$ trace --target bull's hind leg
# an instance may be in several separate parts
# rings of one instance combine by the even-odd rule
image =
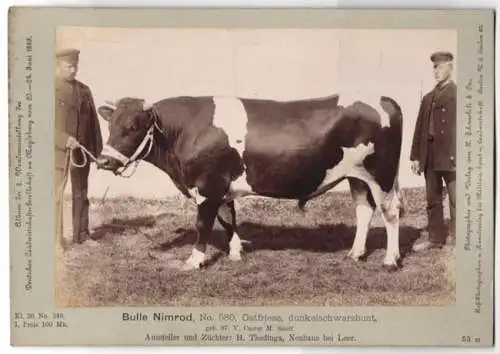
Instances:
[[[217,215],[217,219],[226,231],[228,237],[230,250],[229,253],[229,258],[234,261],[242,260],[241,259],[242,244],[240,238],[236,231],[236,217],[234,201],[230,201],[220,207]]]
[[[399,231],[401,203],[397,184],[390,193],[386,197],[384,200],[384,206],[382,214],[387,234],[387,246],[386,255],[384,261],[384,266],[389,270],[394,270],[398,268],[398,261],[400,260],[399,241]]]
[[[386,256],[384,260],[384,266],[390,270],[397,269],[399,257],[399,229],[400,207],[399,191],[396,183],[391,192],[387,193],[382,190],[379,184],[375,182],[372,178],[366,178],[361,174],[361,180],[365,181],[367,187],[371,193],[367,195],[373,197],[374,204],[381,212],[387,232],[387,247]],[[364,228],[364,221],[358,219],[358,228]],[[364,209],[367,214],[368,212],[367,208],[361,208],[360,212],[361,214]]]
[[[354,241],[351,249],[347,255],[357,262],[361,257],[365,255],[366,249],[366,244],[369,227],[375,208],[375,204],[372,198],[367,185],[363,182],[357,179],[349,178],[349,182],[352,196],[356,205],[356,232]]]
[[[213,227],[218,210],[220,206],[220,202],[207,199],[205,199],[202,203],[198,205],[198,211],[196,224],[197,232],[197,239],[191,255],[187,260],[183,270],[197,269],[201,267],[205,260],[205,256],[208,239],[213,229]]]

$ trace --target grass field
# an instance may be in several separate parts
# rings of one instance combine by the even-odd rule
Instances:
[[[99,200],[91,200],[91,225],[101,237],[98,241],[90,241],[57,253],[56,272],[56,300],[59,307],[143,305],[185,306],[276,305],[317,305],[321,306],[356,305],[452,305],[455,301],[454,246],[421,254],[408,252],[413,242],[420,237],[420,232],[426,225],[424,189],[405,189],[403,192],[408,203],[400,231],[400,242],[403,259],[401,269],[391,274],[381,268],[387,239],[380,215],[375,214],[368,237],[368,257],[357,263],[345,257],[354,240],[355,224],[353,203],[348,192],[329,193],[309,202],[306,213],[301,214],[293,201],[262,199],[243,199],[237,208],[240,238],[251,242],[244,245],[245,253],[242,261],[234,262],[227,258],[228,246],[226,236],[217,222],[207,250],[207,266],[199,270],[186,272],[179,269],[179,264],[189,256],[196,236],[194,228],[195,212],[194,207],[181,208],[181,203],[173,198],[162,200],[139,200],[130,198]],[[69,221],[70,203],[68,198],[65,218]]]

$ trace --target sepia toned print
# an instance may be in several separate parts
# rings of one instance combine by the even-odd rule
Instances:
[[[491,346],[493,342],[493,201],[494,189],[493,12],[461,10],[193,9],[25,8],[12,8],[9,13],[9,62],[11,343],[16,346],[81,345],[208,346]]]
[[[415,128],[430,121],[428,116],[418,118],[419,104],[426,104],[426,91],[432,90],[434,56],[439,50],[456,51],[455,31],[353,30],[176,30],[61,28],[57,31],[57,48],[81,52],[79,65],[95,93],[104,143],[102,150],[87,152],[87,166],[95,165],[89,184],[96,191],[90,203],[91,229],[86,243],[73,231],[74,245],[59,255],[58,304],[62,306],[153,305],[157,304],[208,305],[228,304],[257,305],[283,304],[322,305],[453,305],[455,301],[454,256],[452,243],[421,254],[412,252],[426,248],[427,212],[429,202],[422,181],[410,175],[410,146]],[[73,225],[89,218],[86,213],[74,213],[66,202],[65,215],[73,215]],[[87,145],[79,141],[76,146],[68,142],[68,155],[79,155]],[[416,45],[404,52],[397,46],[410,35]],[[133,49],[139,43],[156,55],[142,57]],[[95,55],[105,42],[109,51],[108,62]],[[452,112],[447,118],[452,131],[456,117]],[[455,151],[454,138],[443,147]],[[438,235],[445,241],[448,231],[439,229]],[[200,287],[198,278],[201,271],[206,283]],[[418,68],[410,73],[408,61]],[[106,72],[106,81],[97,75]],[[83,263],[87,272],[79,273]]]

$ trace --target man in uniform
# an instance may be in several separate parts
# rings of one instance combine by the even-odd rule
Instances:
[[[441,248],[446,242],[447,233],[444,222],[443,211],[443,181],[446,185],[449,199],[450,213],[450,239],[455,240],[456,162],[456,85],[451,78],[453,67],[453,55],[448,52],[437,52],[432,54],[430,58],[434,69],[434,74],[437,84],[434,89],[423,97],[418,114],[411,150],[410,159],[412,163],[412,171],[419,175],[423,172],[425,177],[428,221],[428,239],[413,246],[414,251],[420,251],[435,248]]]
[[[72,213],[73,243],[81,243],[89,238],[89,214],[88,181],[91,160],[87,155],[87,163],[81,167],[77,167],[70,163],[69,154],[73,148],[73,159],[75,164],[80,165],[84,162],[83,151],[77,147],[79,143],[96,156],[102,151],[102,138],[100,128],[93,98],[90,88],[76,79],[79,61],[79,49],[64,49],[56,52],[55,99],[55,146],[56,192],[60,192],[60,188],[65,184],[68,171],[71,179],[72,195]],[[62,219],[63,211],[62,206],[63,200],[57,197],[56,214],[56,235],[61,241],[63,236]],[[57,196],[62,198],[62,194]]]

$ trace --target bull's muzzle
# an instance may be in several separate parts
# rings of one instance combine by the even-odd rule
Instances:
[[[109,171],[116,172],[120,166],[120,162],[115,159],[108,156],[102,155],[96,159],[96,164],[98,169],[108,170]]]

